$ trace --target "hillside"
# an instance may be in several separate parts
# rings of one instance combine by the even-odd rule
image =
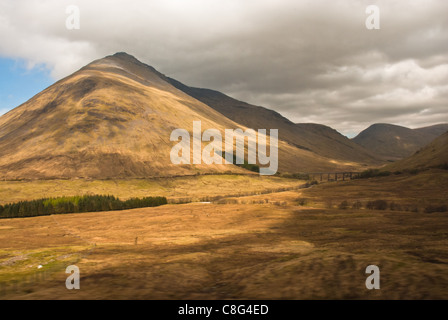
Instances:
[[[360,134],[353,139],[354,142],[367,149],[379,157],[384,160],[394,161],[402,159],[411,155],[422,147],[429,143],[445,131],[443,128],[448,125],[440,125],[417,129],[412,129],[396,125],[388,124],[374,124],[360,133]]]
[[[238,173],[249,173],[244,169],[231,165],[172,165],[170,159],[170,150],[176,144],[170,141],[170,134],[175,128],[187,129],[191,134],[193,121],[202,121],[202,131],[213,127],[223,133],[225,129],[245,128],[207,105],[176,88],[159,72],[125,53],[118,53],[93,62],[71,75],[59,81],[20,106],[0,117],[0,179],[9,179],[92,178],[96,179],[171,176],[229,172]],[[279,171],[286,172],[351,170],[361,167],[357,161],[341,161],[323,156],[280,140],[279,145]]]
[[[164,81],[154,69],[141,63],[133,57],[126,54],[117,54],[93,62],[72,75],[56,83],[17,108],[0,117],[0,176],[7,179],[34,178],[91,178],[136,177],[195,174],[198,170],[204,172],[223,172],[227,170],[242,172],[240,168],[232,166],[199,165],[195,167],[171,165],[169,154],[173,144],[170,140],[170,132],[177,128],[191,128],[194,120],[201,120],[203,128],[218,128],[235,127],[234,123],[207,106],[179,91]]]
[[[414,131],[420,132],[425,134],[429,134],[435,137],[434,138],[434,139],[439,136],[443,134],[448,131],[448,124],[444,123],[446,124],[439,124],[427,127],[425,127],[414,129]]]
[[[396,171],[418,169],[440,167],[448,168],[448,132],[446,132],[428,145],[418,151],[410,157],[389,165],[384,168],[391,171]]]
[[[249,104],[232,98],[220,92],[208,89],[196,88],[187,86],[176,80],[168,78],[168,81],[176,87],[189,95],[210,106],[230,119],[251,128],[279,128],[279,138],[298,148],[311,151],[325,157],[336,159],[343,161],[353,161],[366,164],[379,164],[378,159],[371,153],[358,145],[332,128],[318,124],[295,124],[275,111],[262,107]]]

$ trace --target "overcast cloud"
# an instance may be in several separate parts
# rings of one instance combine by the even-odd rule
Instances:
[[[45,63],[55,81],[68,75],[95,59],[120,51],[126,51],[165,74],[189,85],[215,89],[242,100],[276,110],[295,122],[314,122],[329,125],[345,134],[356,133],[373,123],[382,122],[393,123],[411,127],[419,127],[448,121],[448,0],[358,0],[309,1],[289,0],[96,0],[3,0],[0,4],[0,56],[25,59],[30,67]],[[365,26],[366,6],[376,4],[381,9],[381,30],[367,30]],[[70,30],[65,27],[66,5],[77,4],[81,11],[81,30]]]

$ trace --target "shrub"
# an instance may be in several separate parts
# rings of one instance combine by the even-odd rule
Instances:
[[[316,185],[319,183],[315,180],[311,181],[308,182],[304,184],[306,185],[303,185],[304,188],[308,188],[314,185]]]
[[[443,164],[436,167],[443,170],[448,170],[448,163],[445,163]]]
[[[357,201],[353,203],[352,207],[353,209],[357,209],[357,210],[362,208],[362,203],[359,201]]]
[[[390,210],[395,211],[402,211],[402,209],[401,205],[394,202],[391,202],[389,206]]]
[[[349,205],[348,201],[345,200],[341,202],[338,207],[340,210],[344,210],[348,209]]]
[[[301,173],[295,173],[291,174],[287,174],[283,175],[283,177],[292,179],[305,180],[310,180],[310,178],[309,174]]]
[[[436,206],[434,205],[430,205],[426,207],[424,211],[426,213],[444,212],[448,212],[448,206],[446,205]]]
[[[260,168],[258,165],[254,164],[250,164],[244,159],[243,164],[237,164],[237,157],[234,153],[233,156],[233,164],[234,164],[247,170],[259,173],[260,172]],[[225,160],[226,154],[226,152],[222,152],[222,156]]]
[[[299,204],[297,205],[304,206],[308,203],[308,199],[304,198],[299,198],[295,200],[298,202],[297,203]]]
[[[388,204],[387,201],[383,200],[376,200],[372,201],[369,201],[366,206],[367,209],[374,210],[385,210],[388,208]]]
[[[390,176],[391,174],[391,172],[387,171],[381,171],[378,169],[369,169],[360,173],[359,176],[360,179],[366,179],[376,177],[381,177]]]
[[[417,168],[413,169],[405,169],[404,172],[408,174],[415,175],[422,171],[421,169],[416,169]]]

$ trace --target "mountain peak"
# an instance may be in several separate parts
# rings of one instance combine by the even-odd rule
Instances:
[[[160,88],[161,87],[165,90],[171,91],[175,88],[169,85],[165,75],[161,73],[153,67],[142,62],[132,55],[125,52],[118,52],[114,54],[106,56],[100,59],[94,61],[79,70],[82,71],[98,71],[103,72],[103,75],[107,73],[113,76],[118,74],[146,85],[153,85]]]
[[[118,58],[123,60],[132,61],[136,61],[142,64],[144,64],[136,58],[136,57],[125,52],[118,52],[110,56],[106,56],[105,58],[109,58],[111,57]]]
[[[113,55],[114,56],[122,56],[131,57],[135,58],[133,56],[125,52],[118,52]]]
[[[401,126],[392,124],[380,123],[376,123],[359,133],[353,140],[353,141],[376,154],[384,160],[393,161],[398,160],[410,156],[419,149],[429,143],[438,136],[438,131],[443,130],[443,126],[440,128],[432,128],[432,127],[416,130]]]

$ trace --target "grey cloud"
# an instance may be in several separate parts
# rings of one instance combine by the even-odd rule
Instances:
[[[312,121],[329,125],[345,133],[356,132],[375,122],[392,122],[413,127],[448,121],[447,96],[448,61],[448,2],[435,0],[375,0],[381,11],[381,30],[369,31],[364,27],[366,2],[359,0],[314,1],[280,0],[203,0],[111,1],[63,0],[21,1],[5,0],[0,5],[0,55],[23,58],[36,63],[44,63],[50,68],[55,79],[59,79],[95,59],[119,51],[126,51],[168,75],[189,85],[215,89],[245,101],[274,109],[296,122]],[[65,6],[76,3],[81,9],[81,30],[69,31],[65,29]]]

